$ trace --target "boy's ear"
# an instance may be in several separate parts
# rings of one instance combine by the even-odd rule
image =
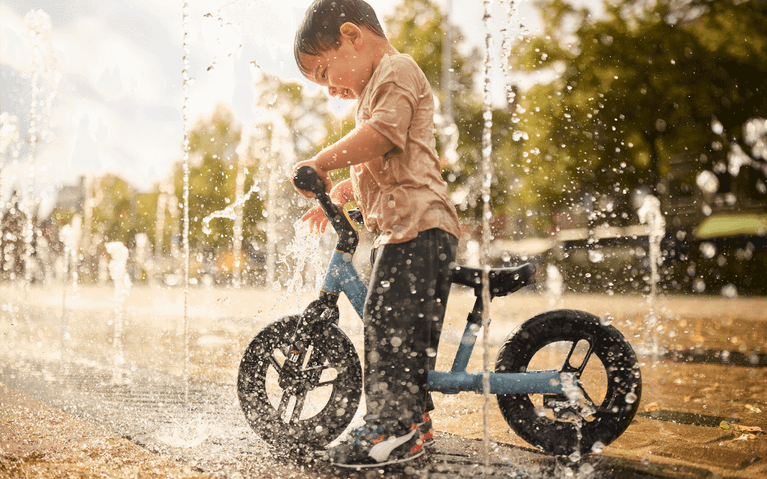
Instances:
[[[357,46],[361,45],[362,39],[362,32],[360,28],[356,25],[350,22],[346,22],[340,26],[340,32],[343,38],[344,36],[351,41],[353,45]]]

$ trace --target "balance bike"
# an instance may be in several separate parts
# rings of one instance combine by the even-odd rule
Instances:
[[[340,435],[351,422],[359,406],[362,388],[362,371],[355,347],[339,326],[338,297],[343,292],[361,318],[367,290],[350,261],[359,241],[350,213],[333,204],[313,169],[304,166],[296,172],[295,183],[301,190],[313,191],[339,238],[319,295],[302,313],[284,317],[266,326],[252,339],[240,362],[237,389],[241,407],[250,426],[265,441],[276,448],[303,449],[322,449]],[[527,320],[510,333],[498,352],[494,371],[488,374],[490,393],[496,396],[501,413],[513,431],[536,448],[552,455],[584,454],[602,449],[626,430],[637,411],[641,394],[641,374],[636,355],[629,343],[615,327],[603,324],[597,316],[583,311],[557,310],[543,313]],[[429,391],[452,395],[462,391],[483,392],[483,373],[471,373],[466,370],[482,321],[482,269],[456,266],[451,269],[451,283],[473,288],[476,298],[450,371],[428,371]],[[513,268],[495,268],[488,271],[490,298],[505,296],[535,282],[535,267],[527,264]]]

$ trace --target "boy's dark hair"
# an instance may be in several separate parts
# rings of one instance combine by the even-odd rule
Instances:
[[[297,31],[294,44],[294,55],[297,64],[302,73],[307,74],[299,58],[300,53],[316,56],[340,45],[340,27],[345,23],[349,22],[361,27],[367,27],[370,31],[379,36],[385,38],[384,32],[372,7],[363,0],[315,0],[307,10],[303,21]]]

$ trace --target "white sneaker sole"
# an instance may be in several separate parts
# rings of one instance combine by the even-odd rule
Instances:
[[[419,457],[425,453],[423,448],[414,454],[405,458],[400,458],[382,462],[369,464],[349,464],[335,463],[331,462],[332,465],[338,467],[348,469],[354,469],[356,470],[368,468],[373,468],[396,464],[399,464],[408,462]]]

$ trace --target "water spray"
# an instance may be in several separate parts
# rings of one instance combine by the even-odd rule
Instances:
[[[644,199],[642,206],[638,211],[638,215],[640,222],[648,224],[649,233],[649,256],[651,273],[650,278],[650,294],[648,298],[650,309],[648,326],[651,330],[652,340],[652,353],[656,358],[659,353],[657,336],[658,318],[655,309],[655,303],[657,295],[657,286],[661,279],[658,268],[663,260],[660,247],[663,238],[665,234],[665,220],[661,212],[660,203],[659,199],[651,195],[647,195]]]
[[[492,235],[490,224],[492,216],[490,207],[493,172],[492,163],[492,122],[493,118],[490,74],[492,67],[492,53],[493,49],[491,8],[492,0],[484,0],[484,9],[483,20],[485,28],[485,56],[483,74],[483,117],[482,146],[482,187],[481,191],[483,207],[482,214],[481,254],[483,267],[482,272],[482,296],[483,358],[483,377],[482,381],[484,398],[483,412],[484,472],[486,476],[490,469],[489,407],[491,398],[490,390],[489,327],[490,323],[489,306],[491,300],[489,286],[489,252]]]
[[[184,379],[184,401],[188,404],[189,390],[189,339],[188,310],[189,282],[190,257],[189,246],[189,178],[190,173],[189,164],[189,151],[190,153],[188,106],[190,77],[189,76],[189,57],[190,49],[188,44],[189,26],[189,7],[188,2],[184,2],[182,10],[183,40],[183,104],[182,108],[183,126],[183,249],[184,269],[183,288],[184,286],[183,315],[184,357],[183,375]]]

